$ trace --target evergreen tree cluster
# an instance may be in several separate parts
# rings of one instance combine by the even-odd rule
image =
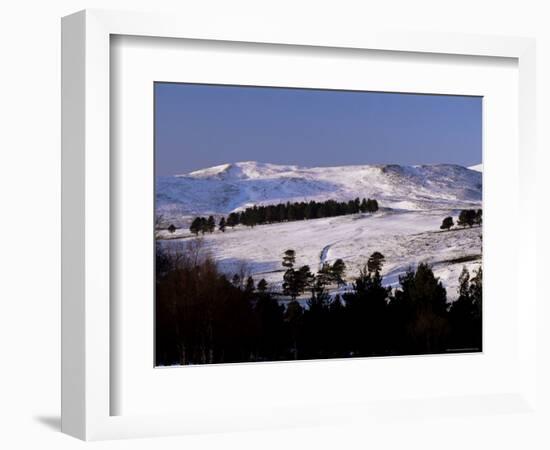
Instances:
[[[288,276],[290,302],[281,302],[263,278],[256,285],[251,277],[241,280],[239,276],[230,281],[218,271],[213,260],[197,258],[193,255],[167,254],[158,246],[157,253],[156,309],[156,365],[222,363],[415,354],[481,350],[482,269],[471,274],[465,269],[461,273],[459,299],[451,304],[447,303],[446,291],[429,266],[422,263],[399,278],[399,286],[393,291],[382,284],[383,254],[373,255],[353,283],[353,290],[331,298],[326,287],[342,277],[345,264],[335,262],[322,268],[316,275],[312,274],[308,266],[295,267],[295,254],[291,249],[283,256],[283,267],[297,279]],[[303,306],[295,297],[308,292],[307,308]]]
[[[226,227],[234,227],[240,224],[251,227],[259,225],[292,221],[307,220],[319,218],[330,217],[368,212],[376,212],[379,208],[378,203],[375,199],[357,198],[354,200],[340,202],[333,200],[327,200],[322,202],[312,201],[306,202],[282,203],[271,205],[256,205],[247,208],[240,212],[234,212],[220,219],[219,227],[220,231],[225,231]],[[203,217],[198,217],[193,220],[190,228],[191,232],[195,234],[214,231],[215,226],[211,229],[205,226],[205,221],[210,220]]]
[[[190,226],[190,230],[193,234],[197,235],[200,233],[204,234],[208,232],[209,233],[214,232],[216,226],[214,216],[209,216],[208,218],[202,217],[196,217],[192,222]]]
[[[474,225],[482,225],[482,210],[480,209],[476,210],[472,209],[467,209],[461,211],[458,218],[457,223],[458,226],[466,227],[467,226],[471,227]]]
[[[295,260],[295,251],[291,249],[284,252],[282,265],[286,270],[283,276],[283,294],[290,297],[293,301],[300,295],[309,290],[316,291],[323,290],[326,286],[335,284],[339,286],[345,284],[343,279],[346,268],[344,261],[338,258],[332,265],[326,261],[315,276],[312,272],[307,264],[296,269],[294,268]]]
[[[455,331],[451,345],[458,350],[462,350],[475,349],[481,342],[482,337],[481,333],[482,325],[482,270],[480,267],[472,276],[465,267],[459,278],[459,298],[453,302],[449,311],[449,320],[452,327]]]
[[[482,209],[466,209],[460,211],[456,224],[458,226],[464,227],[469,226],[470,228],[476,225],[482,225]],[[448,230],[452,228],[455,224],[452,216],[444,218],[440,227],[441,230]]]

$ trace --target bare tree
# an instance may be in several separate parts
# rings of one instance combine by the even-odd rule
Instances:
[[[233,282],[234,284],[242,290],[247,279],[251,277],[251,272],[249,264],[245,261],[240,261],[235,274],[234,273]]]
[[[204,238],[202,237],[198,237],[194,239],[186,240],[184,253],[186,257],[188,264],[192,267],[196,267],[202,264],[206,261],[212,259],[210,254],[205,245]]]

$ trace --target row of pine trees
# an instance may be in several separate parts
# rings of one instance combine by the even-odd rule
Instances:
[[[247,208],[242,211],[230,213],[227,217],[220,217],[217,228],[223,233],[227,227],[234,227],[240,224],[251,227],[259,225],[292,221],[296,221],[369,212],[376,212],[379,208],[378,203],[375,199],[357,198],[354,200],[339,202],[335,200],[300,202],[291,202],[268,205],[256,205]],[[190,226],[190,230],[194,235],[212,233],[216,228],[216,222],[213,216],[207,217],[195,217]]]
[[[308,266],[296,267],[294,250],[288,250],[283,256],[282,264],[284,271],[283,294],[289,300],[281,302],[281,293],[274,292],[263,278],[256,284],[252,278],[238,275],[229,280],[219,272],[213,259],[198,257],[199,252],[193,250],[169,254],[158,245],[156,264],[156,365],[224,363],[418,354],[482,350],[482,269],[470,273],[465,267],[459,279],[459,298],[450,305],[446,290],[426,263],[410,269],[399,280],[399,286],[394,290],[384,286],[382,272],[385,257],[379,252],[374,252],[352,284],[352,290],[341,295],[329,296],[328,287],[342,283],[346,268],[342,259],[323,266],[315,275]],[[306,308],[296,298],[308,294]]]

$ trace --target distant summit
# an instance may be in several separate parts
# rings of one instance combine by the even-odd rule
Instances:
[[[253,179],[264,178],[277,175],[283,172],[294,171],[298,170],[298,166],[284,165],[278,165],[267,163],[263,163],[252,161],[239,162],[224,164],[200,170],[194,171],[188,174],[176,175],[177,177],[206,178],[229,179]]]

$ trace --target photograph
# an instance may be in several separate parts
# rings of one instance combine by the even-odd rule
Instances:
[[[282,87],[154,82],[154,188],[155,296],[154,301],[155,367],[327,359],[482,352],[482,199],[483,97],[473,96]]]

